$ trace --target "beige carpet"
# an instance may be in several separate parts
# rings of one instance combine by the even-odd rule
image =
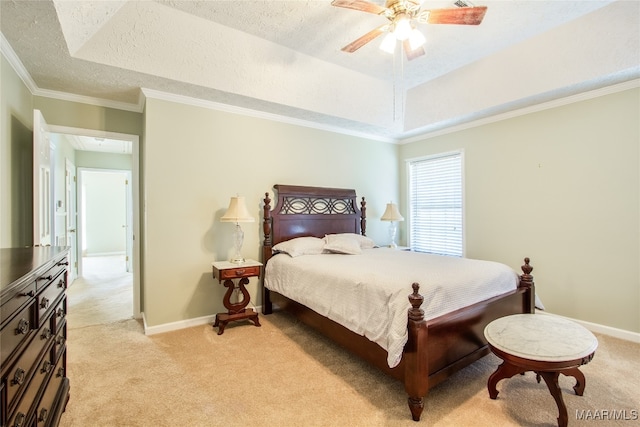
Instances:
[[[86,297],[72,287],[69,294],[68,337],[68,373],[71,384],[71,397],[61,421],[62,427],[113,426],[390,426],[556,426],[557,409],[543,382],[538,385],[532,373],[499,382],[499,399],[490,401],[486,388],[486,380],[500,362],[495,356],[487,356],[430,391],[421,423],[411,421],[402,384],[371,368],[284,314],[261,316],[262,328],[240,322],[230,324],[221,336],[209,325],[146,337],[139,322],[125,315],[117,322],[112,318],[97,324],[91,313],[104,311],[96,304],[116,310],[113,302]],[[593,361],[582,369],[586,377],[586,389],[583,397],[573,395],[571,378],[561,377],[561,384],[571,426],[638,426],[638,420],[602,419],[602,411],[615,411],[618,417],[632,418],[640,408],[638,389],[640,382],[640,345],[599,335],[600,346]],[[576,413],[591,414],[591,420],[576,420]]]

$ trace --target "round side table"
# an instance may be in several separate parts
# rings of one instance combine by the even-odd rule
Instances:
[[[489,378],[487,386],[490,398],[496,399],[498,392],[496,388],[497,383],[503,379],[530,371],[536,372],[536,378],[539,383],[542,376],[558,407],[559,412],[558,423],[559,427],[566,427],[568,423],[567,409],[564,403],[558,383],[559,374],[576,378],[576,384],[573,388],[576,394],[582,396],[585,388],[585,377],[578,367],[591,361],[599,344],[596,338],[589,330],[574,322],[557,316],[538,314],[517,314],[496,319],[486,326],[484,333],[492,352],[504,361]]]

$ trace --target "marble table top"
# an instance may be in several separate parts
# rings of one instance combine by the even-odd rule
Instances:
[[[239,269],[245,267],[251,267],[262,266],[262,263],[248,258],[245,262],[241,263],[235,263],[228,261],[218,261],[212,262],[212,266],[219,270],[230,269]]]
[[[585,328],[577,323],[564,318],[551,315],[539,314],[516,314],[497,319],[487,325],[484,331],[485,338],[492,346],[509,354],[531,360],[554,362],[560,362],[580,359],[593,353],[599,344],[595,336]]]

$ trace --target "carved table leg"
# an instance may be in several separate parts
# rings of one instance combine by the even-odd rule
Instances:
[[[491,399],[496,399],[499,392],[498,392],[496,387],[497,383],[503,379],[512,377],[517,374],[523,374],[526,370],[513,365],[505,361],[504,361],[497,369],[489,378],[487,386],[489,393]]]
[[[576,379],[576,383],[573,388],[576,394],[577,395],[582,396],[586,385],[585,375],[576,367],[562,371],[563,374],[567,376],[572,376]]]
[[[546,383],[551,394],[554,398],[558,407],[559,412],[558,423],[558,427],[567,427],[568,423],[568,419],[567,410],[562,397],[561,390],[558,384],[558,379],[560,372],[543,372],[540,372],[540,374]]]
[[[250,299],[250,295],[244,286],[249,283],[249,278],[243,278],[238,281],[237,289],[241,292],[243,297],[241,301],[235,303],[231,302],[233,292],[236,287],[233,281],[228,279],[224,281],[224,286],[227,287],[227,291],[224,296],[223,301],[224,306],[228,309],[228,313],[217,313],[213,327],[219,327],[218,334],[219,335],[223,334],[225,327],[229,322],[248,319],[253,322],[255,326],[261,326],[259,320],[257,312],[252,309],[247,309],[246,307],[249,303]]]

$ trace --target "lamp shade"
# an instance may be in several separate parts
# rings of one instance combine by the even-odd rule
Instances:
[[[220,220],[222,222],[232,222],[236,223],[243,222],[254,222],[255,220],[250,214],[246,206],[245,197],[241,196],[231,197],[228,209],[227,210]]]
[[[386,206],[386,209],[381,218],[382,221],[403,221],[404,219],[400,213],[396,204],[392,203],[388,203]]]

